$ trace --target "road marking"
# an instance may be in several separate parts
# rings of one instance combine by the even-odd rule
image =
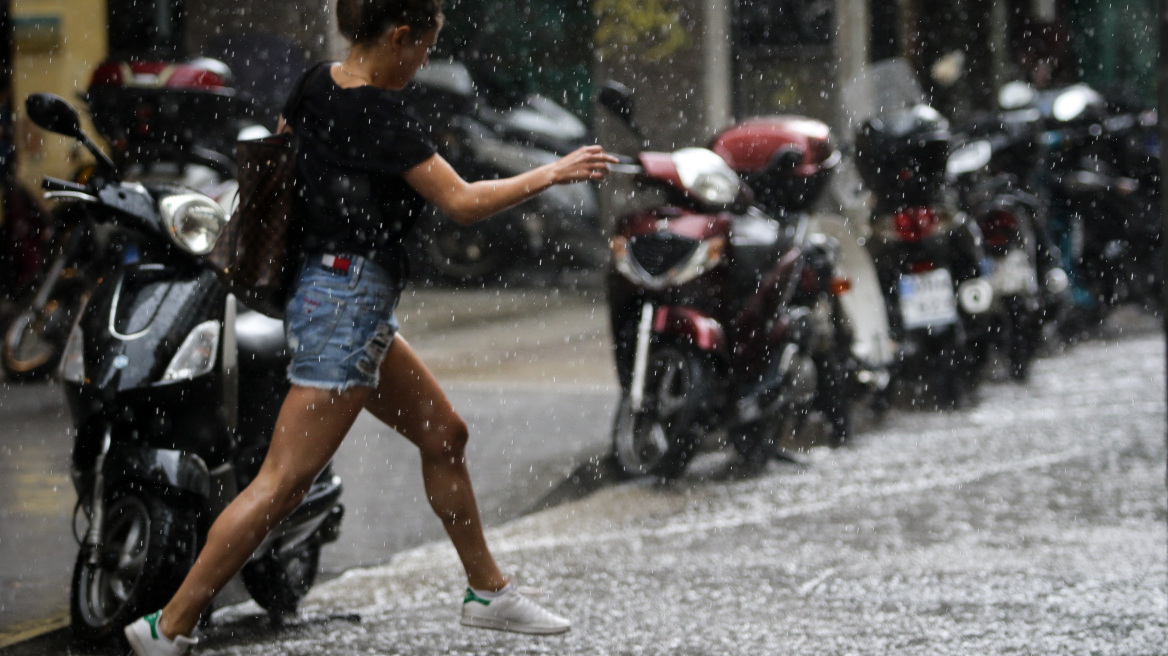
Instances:
[[[0,649],[38,637],[43,634],[69,626],[70,620],[68,613],[64,613],[47,618],[19,623],[6,629],[0,630]]]
[[[837,571],[836,568],[829,568],[823,572],[823,573],[800,586],[799,591],[801,595],[806,596]]]
[[[779,519],[822,512],[862,496],[867,501],[936,489],[958,487],[975,482],[985,477],[1046,467],[1082,456],[1087,451],[1078,447],[1060,452],[995,464],[947,476],[932,477],[881,486],[855,486],[850,492],[846,488],[836,495],[820,501],[796,504],[781,508],[767,508],[764,512],[740,514],[735,516],[692,522],[679,522],[653,529],[637,527],[588,535],[552,536],[531,539],[496,536],[493,551],[500,553],[604,543],[630,540],[630,532],[636,532],[640,539],[652,537],[665,538],[680,534],[710,533],[756,525],[770,524]],[[522,527],[523,520],[519,520],[516,528]]]

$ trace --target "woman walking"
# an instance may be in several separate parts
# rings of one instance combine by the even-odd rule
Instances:
[[[441,0],[337,0],[337,23],[352,47],[344,61],[315,68],[305,82],[299,105],[285,107],[280,129],[290,128],[300,137],[299,176],[304,219],[301,241],[304,262],[288,302],[285,325],[293,355],[289,371],[291,387],[280,412],[269,451],[257,477],[216,519],[193,568],[166,607],[125,627],[127,637],[137,656],[168,656],[186,652],[196,641],[190,636],[212,599],[243,566],[266,535],[298,506],[315,478],[330,461],[362,408],[418,446],[427,496],[456,549],[469,582],[461,617],[463,625],[537,634],[569,631],[571,622],[526,598],[499,570],[486,543],[464,456],[468,429],[434,378],[401,335],[393,314],[408,273],[403,243],[428,201],[461,225],[469,225],[529,198],[550,186],[605,178],[614,159],[597,146],[584,147],[555,162],[508,179],[466,183],[437,152],[416,114],[400,92],[426,62],[443,23]]]

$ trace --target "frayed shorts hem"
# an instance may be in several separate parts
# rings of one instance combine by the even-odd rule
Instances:
[[[300,387],[316,389],[333,392],[340,394],[345,392],[354,387],[366,387],[372,389],[376,389],[379,381],[359,380],[346,381],[342,383],[338,383],[333,381],[318,381],[305,379],[295,375],[289,374],[288,379],[291,385]]]

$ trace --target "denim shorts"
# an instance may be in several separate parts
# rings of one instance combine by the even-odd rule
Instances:
[[[285,319],[285,331],[292,356],[288,371],[289,381],[295,385],[342,392],[352,386],[377,387],[380,366],[399,329],[394,313],[401,293],[401,281],[388,273],[385,268],[361,256],[312,254],[308,256],[299,271],[296,284],[289,299]]]

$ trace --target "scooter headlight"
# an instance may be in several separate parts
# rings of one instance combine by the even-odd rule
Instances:
[[[672,159],[682,184],[691,195],[707,205],[718,207],[729,207],[737,200],[741,191],[741,182],[737,175],[721,157],[709,150],[701,148],[685,148],[672,153]]]
[[[159,210],[167,233],[176,244],[196,255],[204,255],[210,252],[215,242],[228,220],[227,212],[215,201],[201,194],[193,193],[182,193],[162,198],[159,203]]]
[[[211,320],[201,323],[192,330],[178,350],[162,376],[162,383],[191,379],[209,373],[215,366],[220,334],[219,321]]]
[[[78,324],[71,331],[61,358],[60,369],[60,376],[65,381],[80,384],[85,383],[84,358],[84,340],[81,328]]]
[[[690,282],[723,262],[726,249],[726,239],[720,236],[697,242],[684,239],[675,239],[665,243],[654,235],[629,238],[614,236],[610,242],[615,268],[628,280],[651,290],[657,290]],[[683,250],[677,246],[687,246]]]

